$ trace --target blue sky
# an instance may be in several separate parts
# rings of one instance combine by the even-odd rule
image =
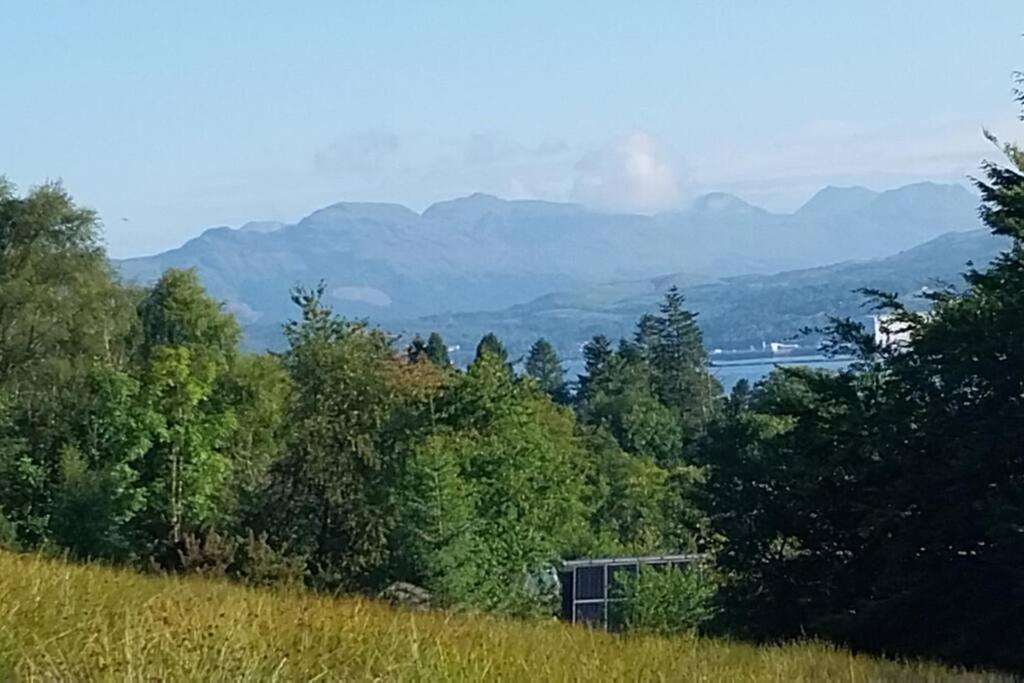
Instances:
[[[679,206],[703,191],[726,190],[773,209],[790,210],[825,184],[862,184],[881,189],[920,179],[962,180],[991,149],[980,136],[983,125],[1011,139],[1017,134],[1010,72],[1024,68],[1024,4],[1018,0],[859,2],[474,2],[78,2],[6,2],[0,27],[0,59],[5,95],[0,111],[0,172],[23,188],[57,177],[103,217],[113,256],[149,253],[177,245],[206,226],[265,219],[294,220],[320,206],[339,200],[399,201],[419,210],[433,201],[480,190],[505,196],[577,201],[601,208],[650,212]]]

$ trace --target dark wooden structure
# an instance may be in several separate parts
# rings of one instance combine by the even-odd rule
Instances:
[[[681,568],[704,557],[697,554],[679,554],[675,555],[620,557],[572,560],[563,562],[559,575],[562,599],[561,618],[567,621],[605,628],[609,626],[609,608],[622,598],[617,589],[622,574],[636,575],[642,565],[657,569]]]

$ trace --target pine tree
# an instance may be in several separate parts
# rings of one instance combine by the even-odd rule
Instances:
[[[488,333],[481,338],[476,350],[476,359],[480,359],[485,354],[490,354],[496,356],[504,363],[508,363],[508,354],[506,349],[497,336],[493,333]]]
[[[583,346],[584,372],[578,379],[578,390],[575,397],[578,403],[584,401],[594,385],[599,381],[601,376],[607,369],[608,365],[614,354],[611,344],[607,337],[599,334],[595,336]]]
[[[676,286],[668,290],[659,310],[660,315],[641,319],[637,333],[638,342],[644,345],[653,375],[654,389],[658,399],[675,413],[689,438],[703,430],[716,410],[722,388],[707,370],[707,358],[701,331],[696,322],[696,315],[684,307],[685,299]]]
[[[566,394],[564,372],[560,358],[552,345],[547,340],[540,338],[531,347],[525,363],[526,374],[537,381],[541,389],[558,402],[564,401]]]
[[[406,354],[409,361],[414,363],[419,361],[419,360],[427,358],[427,345],[417,333],[406,350]]]
[[[449,355],[447,346],[438,332],[432,332],[429,337],[424,350],[427,358],[436,365],[443,367],[451,366],[451,361]]]

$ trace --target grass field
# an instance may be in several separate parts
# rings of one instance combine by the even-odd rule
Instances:
[[[316,680],[442,681],[446,680],[599,681],[615,680],[716,681],[879,681],[1000,680],[995,676],[964,673],[930,664],[891,662],[850,654],[825,644],[811,643],[774,647],[757,647],[705,639],[620,637],[555,623],[526,623],[474,616],[408,612],[363,599],[336,599],[295,592],[261,591],[212,580],[147,576],[95,566],[75,565],[33,556],[0,553],[0,680],[78,681],[227,680],[233,681]]]

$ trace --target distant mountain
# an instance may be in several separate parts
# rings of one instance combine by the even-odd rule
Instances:
[[[982,268],[1010,243],[982,229],[968,232],[950,233],[886,258],[850,262],[767,275],[734,276],[717,279],[684,274],[611,284],[569,292],[555,293],[501,311],[432,316],[394,327],[407,334],[440,331],[447,341],[465,350],[456,360],[466,361],[477,340],[486,332],[495,332],[515,355],[522,354],[535,339],[542,336],[553,342],[565,359],[578,358],[581,345],[598,332],[613,338],[630,337],[639,315],[655,311],[666,289],[673,285],[680,286],[686,297],[688,307],[697,312],[708,348],[740,349],[760,346],[762,341],[781,341],[798,337],[801,329],[825,325],[831,315],[865,319],[870,313],[857,289],[871,288],[900,294],[910,306],[923,306],[921,290],[960,286],[970,263]]]
[[[396,204],[343,202],[322,208],[290,226],[269,222],[248,223],[240,229],[212,228],[175,250],[152,256],[121,261],[116,265],[127,278],[144,282],[155,279],[167,267],[195,267],[205,285],[248,325],[271,328],[294,313],[287,293],[296,283],[310,286],[325,280],[330,303],[342,314],[384,321],[407,320],[424,315],[502,309],[556,291],[579,290],[607,283],[646,279],[653,273],[698,273],[710,280],[746,273],[769,273],[849,259],[863,259],[887,255],[948,231],[977,228],[976,198],[962,186],[924,183],[878,194],[862,188],[825,188],[794,214],[774,214],[728,194],[714,193],[697,199],[688,210],[650,216],[600,213],[576,205],[538,201],[508,201],[482,194],[437,203],[420,214]]]
[[[860,186],[848,187],[842,187],[828,186],[818,192],[801,207],[795,214],[801,218],[808,220],[829,220],[835,217],[848,215],[866,208],[878,197],[879,193]]]

